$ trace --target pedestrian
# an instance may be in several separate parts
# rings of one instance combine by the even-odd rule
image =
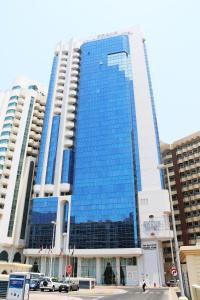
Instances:
[[[145,280],[143,280],[142,289],[143,287],[143,292],[145,292],[146,288],[146,284]]]

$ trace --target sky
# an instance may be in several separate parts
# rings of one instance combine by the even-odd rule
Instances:
[[[63,0],[1,0],[0,19],[0,89],[5,90],[9,88],[17,75],[22,75],[28,78],[36,80],[48,86],[53,53],[55,45],[61,40],[67,41],[72,37],[86,38],[98,34],[110,32],[138,25],[142,27],[145,33],[157,114],[160,137],[162,141],[169,143],[199,130],[200,126],[199,120],[200,102],[200,0],[194,0]]]

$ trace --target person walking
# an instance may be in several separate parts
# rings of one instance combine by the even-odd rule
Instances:
[[[143,292],[145,292],[146,288],[146,284],[145,280],[143,280],[142,289],[143,287]]]

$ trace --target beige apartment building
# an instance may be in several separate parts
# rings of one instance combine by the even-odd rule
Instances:
[[[161,143],[161,151],[163,163],[168,167],[171,187],[174,211],[175,215],[177,234],[178,241],[180,246],[195,245],[197,239],[200,234],[200,131],[173,142],[175,143],[169,144]],[[166,275],[170,274],[169,268],[172,263],[170,242],[164,242],[164,249],[165,267]],[[167,186],[167,178],[165,175],[165,183]]]
[[[18,77],[13,84],[11,89],[4,92],[0,92],[0,261],[14,262],[16,263],[24,261],[22,252],[25,245],[26,235],[26,229],[28,221],[29,200],[32,194],[32,185],[40,144],[47,94],[46,88],[37,82],[20,77]]]

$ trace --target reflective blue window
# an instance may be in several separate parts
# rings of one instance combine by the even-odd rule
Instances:
[[[139,246],[138,210],[137,199],[137,193],[141,188],[139,156],[135,107],[130,57],[129,53],[129,42],[127,36],[119,36],[82,44],[81,50],[81,59],[80,82],[77,115],[75,147],[75,156],[70,231],[70,241],[71,247],[91,249],[98,248],[130,248]]]
[[[0,139],[0,144],[8,143],[10,141],[7,139],[2,139],[1,141]]]
[[[53,62],[52,67],[50,80],[48,93],[47,100],[46,104],[45,111],[43,126],[42,135],[40,145],[40,150],[39,154],[37,171],[36,173],[35,184],[40,184],[41,182],[43,168],[43,164],[45,151],[47,134],[49,125],[49,122],[51,109],[53,97],[54,88],[56,77],[57,68],[58,60],[58,56],[55,56]]]
[[[74,152],[72,150],[66,149],[63,152],[63,161],[62,168],[61,183],[72,183],[73,181],[73,174],[74,156]]]
[[[0,160],[2,161],[3,160],[4,161],[5,160],[5,156],[0,156]]]
[[[16,102],[12,102],[8,104],[8,107],[15,106],[17,106],[17,103]]]
[[[48,159],[46,175],[46,181],[44,181],[48,184],[53,184],[54,182],[54,177],[56,158],[57,149],[59,130],[60,116],[57,115],[53,117],[53,119],[51,131],[50,143],[49,148]]]
[[[8,109],[6,112],[6,114],[13,113],[15,113],[15,109]]]
[[[1,134],[1,136],[10,135],[10,131],[3,131]]]
[[[19,89],[22,87],[18,85],[17,86],[13,86],[12,89],[12,90]]]
[[[6,147],[0,147],[0,152],[4,152],[8,150],[7,149]]]
[[[35,85],[31,85],[27,88],[29,89],[33,89],[32,90],[38,91],[38,87]]]
[[[18,100],[18,96],[11,96],[9,100],[9,101],[14,100]]]
[[[69,206],[68,202],[67,202],[64,207],[64,219],[63,226],[64,224],[63,232],[67,232],[68,226],[68,220]]]
[[[30,231],[28,244],[28,248],[50,248],[52,244],[53,233],[53,229],[54,225],[51,222],[56,220],[57,211],[58,199],[57,197],[50,197],[46,198],[33,198],[31,202],[31,208]]]
[[[5,124],[4,123],[3,128],[11,128],[12,126],[12,124]]]
[[[9,120],[13,120],[15,118],[11,116],[7,116],[9,117],[5,117],[4,121],[5,119],[5,121]]]

